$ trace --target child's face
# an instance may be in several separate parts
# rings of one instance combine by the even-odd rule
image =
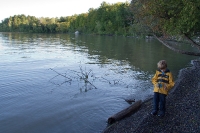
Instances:
[[[164,71],[167,69],[165,68],[159,70]]]

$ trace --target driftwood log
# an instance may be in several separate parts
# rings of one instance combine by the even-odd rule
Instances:
[[[133,113],[141,107],[142,101],[140,100],[138,101],[137,101],[133,104],[127,108],[121,111],[110,117],[109,117],[107,122],[109,123],[107,124],[113,124],[115,122],[120,120],[129,115]]]

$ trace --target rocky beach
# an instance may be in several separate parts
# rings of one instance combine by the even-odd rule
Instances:
[[[200,110],[200,61],[196,60],[191,61],[192,66],[181,70],[177,79],[175,85],[166,98],[166,113],[164,117],[152,116],[150,113],[152,109],[152,98],[145,101],[143,101],[142,105],[138,111],[128,117],[125,118],[120,121],[115,122],[114,124],[108,126],[102,133],[196,133],[200,132],[200,113],[199,108]]]

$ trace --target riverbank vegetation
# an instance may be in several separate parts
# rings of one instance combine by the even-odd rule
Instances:
[[[23,32],[46,33],[62,33],[73,32],[78,31],[82,33],[98,34],[103,35],[101,34],[114,35],[132,35],[134,32],[133,18],[133,14],[129,8],[130,7],[130,3],[126,2],[127,3],[119,3],[111,4],[104,2],[102,2],[99,8],[95,9],[94,8],[90,8],[87,13],[82,13],[82,14],[64,17],[56,18],[37,18],[33,16],[17,15],[4,19],[0,25],[0,31],[7,32]]]
[[[199,0],[191,0],[193,1],[185,0],[181,0],[177,1],[171,0],[165,1],[167,0],[132,0],[131,3],[131,8],[134,15],[135,21],[143,25],[152,32],[155,37],[163,44],[172,50],[173,50],[180,53],[189,55],[200,56],[200,55],[199,51],[197,53],[193,52],[186,51],[179,49],[178,49],[169,44],[167,40],[183,40],[189,43],[193,46],[194,46],[199,50],[200,50],[199,38],[200,36],[200,5]]]
[[[168,40],[178,40],[185,41],[189,43],[193,46],[197,47],[198,51],[200,50],[200,5],[199,0],[191,0],[193,1],[183,0],[178,1],[170,0],[167,1],[163,0],[154,1],[156,0],[133,0],[130,2],[110,4],[103,1],[98,9],[90,8],[87,13],[77,14],[71,16],[56,18],[37,18],[33,16],[17,15],[11,16],[3,20],[0,24],[0,32],[20,32],[43,33],[73,33],[78,30],[81,33],[97,34],[102,35],[116,35],[131,36],[152,35],[156,38],[163,44],[172,50],[180,53],[189,55],[200,56],[200,52],[195,52],[185,51],[174,47],[168,43]]]

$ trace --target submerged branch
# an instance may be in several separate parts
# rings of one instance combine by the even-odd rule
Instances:
[[[69,80],[65,82],[72,81],[72,79],[68,77],[67,76],[60,73],[51,68],[49,69],[51,70],[58,74],[58,75],[54,77],[60,76],[59,75],[68,79],[69,79]]]
[[[198,56],[200,56],[200,53],[193,52],[181,50],[173,47],[168,44],[165,42],[160,38],[155,35],[153,36],[164,45],[170,49],[178,53],[189,55]]]
[[[75,74],[76,75],[80,78],[78,79],[80,79],[84,81],[86,85],[87,82],[88,83],[96,89],[97,89],[97,87],[91,83],[88,79],[89,75],[90,74],[92,70],[89,70],[89,72],[85,72],[81,69],[83,68],[81,66],[80,69],[81,72],[76,71],[74,70],[70,70],[73,71]],[[61,84],[63,84],[67,82],[73,81],[72,80],[72,79],[63,74],[60,73],[51,68],[49,69],[53,71],[58,74],[54,77],[52,79],[58,76],[61,76],[67,79],[69,79]],[[71,75],[70,77],[72,77]]]
[[[184,35],[184,36],[191,44],[195,46],[200,50],[200,45],[198,44],[188,36],[185,34]]]

